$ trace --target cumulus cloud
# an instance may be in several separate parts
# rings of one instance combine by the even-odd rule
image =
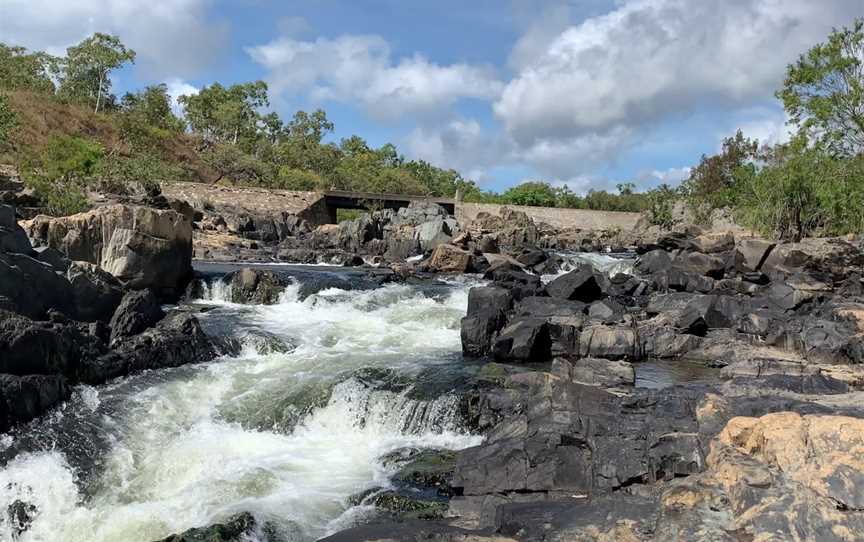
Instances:
[[[330,100],[354,103],[358,102],[373,116],[385,119],[394,119],[407,113],[428,113],[450,105],[463,98],[492,99],[498,96],[503,86],[497,79],[492,68],[461,63],[440,65],[419,54],[393,61],[389,44],[382,37],[375,35],[344,35],[333,39],[319,38],[313,41],[302,41],[286,37],[282,37],[264,45],[250,47],[246,50],[254,60],[268,70],[268,82],[276,93],[287,91],[308,91],[312,99],[317,101]]]
[[[190,76],[216,59],[227,42],[228,28],[227,23],[211,20],[207,13],[211,0],[161,0],[157,2],[136,0],[3,0],[1,9],[0,40],[38,50],[46,50],[56,55],[64,55],[65,49],[97,31],[117,34],[126,45],[134,49],[138,55],[136,62],[147,76],[156,79],[174,76]]]
[[[166,81],[167,93],[171,99],[171,106],[174,113],[179,116],[183,116],[184,113],[182,107],[178,101],[180,96],[189,95],[195,95],[201,90],[181,79],[175,78]]]
[[[719,6],[712,2],[695,2],[684,0],[628,0],[606,15],[589,18],[549,39],[528,32],[515,49],[511,61],[519,70],[494,104],[495,113],[526,157],[541,160],[548,156],[552,168],[557,168],[569,147],[588,155],[592,143],[600,156],[614,151],[614,144],[625,146],[645,127],[703,106],[734,109],[768,97],[781,84],[785,65],[812,44],[823,39],[832,26],[847,24],[860,10],[860,4],[843,0],[812,2],[808,0],[730,0]]]

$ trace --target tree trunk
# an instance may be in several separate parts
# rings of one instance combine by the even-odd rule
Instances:
[[[101,100],[102,90],[102,86],[104,78],[104,72],[100,72],[100,77],[97,90],[97,100],[95,108],[94,113],[98,113],[99,108]]]

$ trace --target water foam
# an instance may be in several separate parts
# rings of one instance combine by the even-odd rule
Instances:
[[[242,511],[250,511],[293,539],[310,540],[324,535],[365,511],[348,511],[347,497],[371,487],[387,484],[388,471],[378,460],[383,454],[405,447],[465,448],[481,441],[462,429],[457,396],[448,394],[427,401],[411,397],[411,389],[377,389],[360,379],[345,376],[364,366],[402,374],[450,362],[459,350],[458,323],[467,303],[467,288],[454,287],[431,294],[400,284],[367,291],[325,290],[301,300],[298,285],[287,288],[278,305],[245,307],[231,305],[220,282],[214,282],[206,296],[216,307],[201,318],[236,318],[236,324],[263,330],[297,345],[292,351],[263,353],[249,347],[239,358],[134,377],[104,388],[76,389],[77,404],[95,431],[111,444],[88,494],[83,493],[64,454],[57,450],[21,455],[0,471],[0,504],[20,499],[38,506],[38,512],[31,528],[19,541],[151,541],[194,526],[205,525]],[[290,431],[273,423],[293,397],[317,385],[330,392]],[[122,408],[107,410],[110,394],[118,394]],[[0,539],[11,539],[11,533],[0,530]]]
[[[542,275],[541,280],[545,283],[550,282],[556,278],[573,270],[580,265],[589,264],[598,271],[611,277],[619,273],[628,274],[632,274],[635,260],[631,258],[616,257],[604,254],[596,253],[575,253],[568,252],[557,254],[564,260],[558,273]]]

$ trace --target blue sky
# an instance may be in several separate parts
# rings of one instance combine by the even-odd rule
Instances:
[[[473,0],[352,0],[162,0],[158,2],[123,0],[0,0],[0,40],[58,54],[93,31],[113,32],[138,52],[138,62],[115,77],[117,92],[163,81],[176,93],[192,92],[214,81],[230,84],[263,78],[270,85],[272,108],[287,118],[297,109],[324,108],[336,126],[336,139],[357,133],[376,146],[392,141],[406,156],[457,169],[488,189],[502,190],[524,180],[543,179],[581,191],[632,181],[642,188],[680,181],[702,153],[716,152],[722,138],[740,128],[748,135],[773,143],[786,138],[785,116],[772,94],[781,84],[785,66],[808,47],[824,38],[832,27],[845,25],[864,13],[862,0],[725,0]]]

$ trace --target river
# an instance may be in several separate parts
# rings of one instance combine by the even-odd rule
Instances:
[[[150,542],[189,528],[210,524],[239,512],[250,512],[282,540],[313,540],[351,525],[372,510],[348,504],[353,494],[389,484],[390,467],[380,460],[386,453],[405,448],[463,449],[483,441],[463,427],[457,394],[448,392],[448,377],[477,367],[462,360],[458,325],[466,310],[468,289],[480,279],[437,281],[418,285],[392,284],[366,289],[346,289],[356,282],[342,272],[283,267],[296,278],[276,305],[239,305],[228,302],[225,285],[215,276],[198,299],[188,301],[182,308],[196,311],[208,332],[235,337],[243,346],[241,354],[205,364],[133,375],[97,388],[77,387],[71,400],[62,408],[0,439],[0,451],[8,460],[0,472],[0,504],[22,500],[37,508],[32,526],[17,539],[21,542]],[[0,525],[0,540],[14,540],[9,522]],[[336,278],[337,288],[317,279],[323,273]],[[651,385],[664,383],[654,375]]]

